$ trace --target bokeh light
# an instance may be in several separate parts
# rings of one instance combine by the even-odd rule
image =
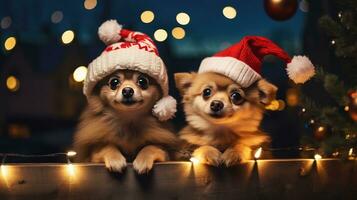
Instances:
[[[74,38],[74,32],[72,30],[68,30],[63,33],[61,39],[62,37],[62,41],[64,44],[68,44],[72,42]]]
[[[172,35],[175,39],[179,39],[179,40],[184,38],[185,36],[185,30],[183,28],[179,27],[175,27],[172,31]]]
[[[187,13],[181,12],[182,13],[178,13],[176,16],[176,19],[179,24],[182,25],[187,25],[190,21],[190,17]]]
[[[85,80],[87,73],[87,67],[83,66],[79,66],[81,67],[77,67],[73,73],[73,79],[77,82],[81,82]]]
[[[63,17],[63,13],[60,11],[56,11],[52,13],[51,18],[51,22],[54,23],[58,23],[62,21]]]
[[[163,29],[159,29],[154,32],[154,36],[155,40],[160,41],[158,42],[162,42],[166,40],[168,35],[166,31]]]
[[[3,29],[6,29],[10,27],[12,22],[12,21],[11,17],[8,16],[3,18],[2,19],[0,23],[0,27]]]
[[[6,39],[4,45],[5,49],[8,51],[12,50],[16,45],[16,38],[14,37],[10,37]]]
[[[20,87],[20,81],[14,76],[9,76],[6,80],[6,85],[9,91],[13,92],[17,91]]]
[[[153,12],[149,10],[142,12],[141,16],[140,17],[141,21],[144,23],[150,23],[154,20],[155,16]]]
[[[95,8],[97,4],[97,0],[85,0],[84,3],[84,8],[87,10],[91,10]]]
[[[229,19],[234,19],[236,17],[237,13],[236,9],[230,6],[227,6],[223,8],[223,12],[222,10],[224,16]]]

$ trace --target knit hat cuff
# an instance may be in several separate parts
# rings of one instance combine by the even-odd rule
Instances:
[[[239,84],[243,87],[248,87],[256,81],[262,78],[261,77],[261,76],[248,65],[245,63],[235,58],[231,57],[208,57],[201,61],[200,67],[198,73],[211,72],[219,73],[228,77]]]
[[[98,57],[89,64],[88,69],[88,73],[86,78],[84,82],[83,92],[87,97],[91,95],[93,89],[97,83],[99,81],[117,70],[124,69],[132,70],[141,72],[148,75],[157,81],[161,88],[164,96],[168,96],[168,79],[165,66],[161,58],[154,53],[145,51],[137,48],[136,45],[132,47],[123,49],[119,49],[107,52],[105,51]]]

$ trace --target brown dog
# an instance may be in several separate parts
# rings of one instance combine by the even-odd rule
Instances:
[[[180,131],[180,138],[186,142],[186,147],[192,152],[192,156],[199,160],[200,162],[216,166],[223,163],[227,166],[231,166],[250,159],[252,148],[260,145],[265,142],[269,141],[269,137],[258,129],[263,116],[264,106],[270,103],[275,97],[277,88],[263,79],[256,82],[247,88],[243,88],[238,84],[226,76],[211,72],[199,73],[176,73],[175,76],[176,85],[183,97],[184,109],[188,125]]]
[[[126,158],[134,160],[132,165],[136,171],[141,174],[147,172],[152,168],[155,161],[164,161],[168,159],[168,154],[166,149],[174,145],[176,141],[175,135],[170,131],[152,115],[152,109],[156,101],[162,97],[161,91],[159,86],[154,79],[140,72],[127,70],[119,70],[105,78],[97,84],[92,94],[88,99],[88,105],[82,115],[78,129],[75,135],[74,143],[75,149],[80,157],[79,161],[104,162],[106,167],[110,170],[120,172],[126,167]]]

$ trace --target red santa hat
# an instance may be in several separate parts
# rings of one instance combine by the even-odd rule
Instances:
[[[303,83],[310,79],[315,73],[315,68],[307,56],[295,56],[292,58],[282,49],[272,41],[266,38],[258,36],[246,36],[241,41],[222,51],[215,54],[214,56],[205,58],[200,64],[199,73],[208,72],[214,72],[225,75],[235,81],[243,87],[248,87],[253,83],[262,78],[261,75],[261,67],[264,56],[269,55],[273,55],[284,61],[287,65],[286,70],[289,77],[292,80],[296,83]]]
[[[152,109],[153,115],[157,117],[159,120],[164,121],[173,117],[176,111],[176,100],[168,94],[168,78],[165,65],[159,55],[157,48],[151,38],[142,33],[124,29],[118,24],[116,20],[108,20],[101,25],[98,30],[98,34],[100,38],[107,46],[100,56],[98,57],[89,64],[87,76],[84,82],[83,92],[88,97],[92,94],[92,90],[99,81],[117,70],[122,69],[134,70],[146,74],[156,80],[162,89],[163,98],[158,101]]]

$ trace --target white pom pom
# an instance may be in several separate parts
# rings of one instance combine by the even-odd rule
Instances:
[[[164,97],[157,102],[153,108],[152,113],[153,111],[153,115],[157,117],[160,121],[165,121],[172,118],[176,112],[177,111],[176,107],[177,103],[175,99],[171,96],[167,96],[165,97]]]
[[[308,57],[304,56],[294,56],[291,62],[287,64],[287,68],[286,68],[288,76],[292,80],[296,83],[303,83],[305,82],[315,75],[315,68],[313,64],[311,62]]]
[[[99,37],[104,43],[108,45],[117,42],[121,39],[120,32],[122,28],[122,25],[118,24],[119,23],[115,20],[109,20],[105,22],[98,28],[98,33]]]

